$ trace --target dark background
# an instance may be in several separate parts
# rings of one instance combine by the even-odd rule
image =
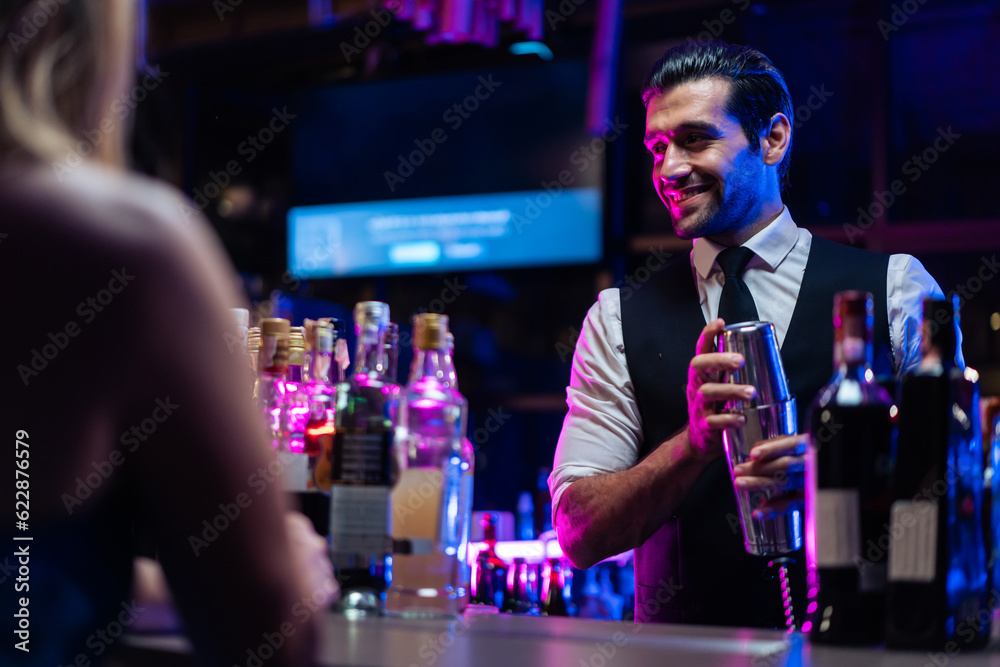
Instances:
[[[445,309],[456,337],[456,361],[462,390],[471,403],[470,432],[478,447],[475,509],[514,510],[519,491],[534,490],[540,473],[549,469],[563,416],[572,349],[582,320],[600,289],[618,284],[649,259],[650,251],[683,252],[690,246],[672,234],[667,213],[650,185],[651,160],[643,148],[644,112],[637,92],[642,78],[666,48],[684,40],[715,37],[760,48],[783,71],[797,109],[790,182],[784,198],[796,222],[818,235],[886,252],[907,252],[919,258],[947,293],[961,285],[970,297],[962,312],[966,361],[982,373],[983,395],[1000,394],[1000,284],[990,259],[1000,248],[1000,217],[997,202],[1000,142],[1000,3],[994,0],[873,2],[840,0],[792,2],[623,0],[619,48],[601,49],[618,78],[600,83],[614,102],[608,118],[618,116],[628,129],[602,152],[597,168],[606,185],[605,259],[598,264],[471,273],[301,282],[285,272],[285,213],[301,194],[295,176],[295,143],[309,140],[293,122],[249,162],[238,151],[241,142],[267,124],[273,107],[316,100],[318,91],[344,86],[358,105],[366,104],[365,90],[383,91],[364,126],[345,120],[323,128],[332,161],[376,182],[396,144],[412,145],[413,119],[427,113],[421,105],[421,77],[483,73],[545,65],[538,55],[512,55],[509,46],[526,39],[514,26],[503,25],[498,46],[427,44],[427,35],[393,20],[365,47],[345,57],[343,49],[372,18],[364,3],[244,1],[220,18],[210,2],[160,1],[147,3],[147,59],[170,75],[135,109],[135,167],[173,182],[192,197],[235,158],[242,169],[203,210],[221,237],[260,315],[305,316],[346,313],[359,299],[385,300],[404,329],[411,313],[430,308],[456,280],[465,287]],[[495,114],[472,115],[449,140],[460,143],[462,159],[440,160],[420,178],[440,179],[474,170],[487,183],[519,169],[524,156],[496,137],[524,135],[521,116],[498,122]],[[544,41],[557,63],[592,58],[598,0],[548,2],[545,7],[561,19],[545,26]],[[533,132],[560,134],[583,130],[584,109],[570,108],[555,114],[539,109]],[[922,171],[911,162],[947,132],[959,136]],[[594,81],[568,79],[565,93],[576,101],[593,92]],[[873,204],[896,180],[904,189],[882,216]],[[569,149],[564,157],[547,156],[548,169],[570,168]],[[493,433],[482,430],[491,411],[504,417]],[[386,90],[406,91],[392,108],[384,105]],[[862,212],[877,213],[869,229],[858,226]],[[403,382],[411,351],[404,349],[400,365]],[[456,103],[472,91],[463,86],[455,90]],[[333,11],[317,20],[318,5]],[[351,192],[332,192],[331,202]]]

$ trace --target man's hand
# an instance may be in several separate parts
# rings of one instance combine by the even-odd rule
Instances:
[[[745,363],[741,354],[715,352],[715,339],[725,326],[723,319],[717,319],[704,327],[698,342],[695,356],[690,363],[687,388],[687,396],[689,419],[689,434],[691,445],[696,454],[712,459],[722,453],[722,432],[725,428],[738,427],[745,423],[745,418],[742,414],[730,413],[717,414],[717,404],[730,400],[744,400],[755,396],[755,390],[752,386],[720,382],[723,372],[739,369]]]
[[[750,491],[763,491],[768,492],[769,499],[762,505],[754,510],[755,515],[759,513],[765,516],[772,512],[783,512],[792,504],[800,502],[803,498],[804,455],[808,444],[808,436],[800,434],[779,437],[763,441],[754,446],[750,454],[750,460],[734,467],[733,471],[735,482],[738,488]]]

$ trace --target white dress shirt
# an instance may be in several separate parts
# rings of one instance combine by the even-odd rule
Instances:
[[[568,410],[560,436],[549,481],[554,521],[561,497],[570,483],[583,477],[627,469],[635,465],[643,438],[643,428],[624,351],[619,289],[604,289],[586,316],[576,347],[567,394]],[[760,320],[774,323],[779,347],[783,342],[793,313],[812,242],[812,233],[795,225],[786,207],[773,222],[743,244],[755,252],[742,277],[754,297]],[[922,298],[929,296],[944,298],[942,290],[918,260],[908,255],[896,254],[889,257],[887,276],[887,307],[894,364],[897,374],[911,370],[920,360]],[[689,257],[706,323],[715,320],[725,278],[715,259],[724,247],[703,237],[696,240]]]

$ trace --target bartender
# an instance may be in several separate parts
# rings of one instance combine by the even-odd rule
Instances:
[[[773,322],[792,392],[798,397],[799,424],[813,397],[832,375],[832,301],[837,290],[860,289],[874,294],[875,372],[901,374],[919,362],[921,300],[928,294],[941,299],[943,292],[917,259],[907,255],[884,255],[832,243],[796,226],[781,197],[793,145],[793,105],[782,74],[762,52],[740,45],[689,43],[672,48],[653,66],[641,89],[647,117],[644,143],[653,160],[652,181],[679,238],[694,240],[693,248],[624,300],[617,289],[603,290],[587,314],[573,360],[565,418],[550,479],[554,521],[562,548],[574,565],[584,569],[614,554],[635,548],[636,621],[759,627],[784,627],[780,591],[763,559],[746,554],[722,444],[722,429],[742,424],[742,414],[716,414],[720,402],[748,397],[751,386],[720,383],[721,374],[744,363],[739,355],[714,353],[713,341],[727,322],[758,320]],[[764,441],[755,446],[751,462],[736,466],[737,485],[750,490],[776,487],[786,496],[800,493],[806,437],[799,435]],[[792,572],[793,599],[804,600],[804,559],[797,551]]]

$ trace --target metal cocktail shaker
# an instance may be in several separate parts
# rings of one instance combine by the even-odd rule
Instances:
[[[716,338],[718,352],[739,353],[745,357],[745,365],[738,370],[726,372],[722,381],[755,386],[756,394],[753,399],[728,401],[724,408],[724,412],[740,412],[747,418],[743,427],[724,429],[723,438],[731,479],[734,466],[749,460],[751,449],[762,440],[797,433],[796,398],[790,394],[773,325],[767,322],[745,322],[728,326]],[[777,490],[749,491],[737,488],[734,481],[734,487],[747,553],[760,556],[774,556],[798,550],[803,544],[801,505],[793,503],[784,512],[756,511],[776,494]]]

